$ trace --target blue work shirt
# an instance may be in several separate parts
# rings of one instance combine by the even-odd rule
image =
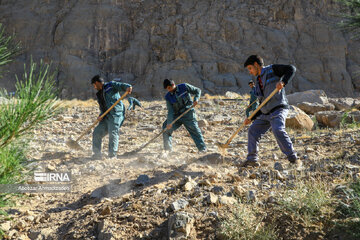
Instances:
[[[167,121],[169,125],[175,118],[177,114],[178,115],[179,115],[184,112],[193,105],[193,101],[198,101],[201,95],[201,89],[186,83],[184,83],[176,86],[176,90],[173,92],[168,92],[165,96],[168,112],[167,117]],[[194,95],[194,99],[192,101],[191,94]]]

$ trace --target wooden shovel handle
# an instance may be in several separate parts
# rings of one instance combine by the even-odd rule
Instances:
[[[251,120],[262,107],[277,93],[279,92],[279,91],[276,87],[271,94],[255,109],[249,117],[250,118],[247,118]],[[226,146],[228,146],[235,136],[244,128],[245,124],[243,123],[233,134],[228,140],[226,143]]]
[[[142,150],[144,148],[160,136],[168,129],[166,128],[164,128],[164,129],[149,141],[141,147],[136,151]],[[180,115],[174,120],[170,123],[173,124],[176,122],[187,113],[192,109],[194,108],[194,105],[192,105],[192,106]]]
[[[122,100],[128,95],[128,91],[126,91],[116,102],[101,115],[97,120],[82,133],[76,140],[76,142],[78,141],[90,130],[99,122],[100,122],[103,117],[109,112]]]

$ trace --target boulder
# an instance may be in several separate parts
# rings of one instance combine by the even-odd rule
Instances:
[[[177,200],[172,203],[171,204],[170,206],[173,211],[177,211],[183,209],[185,209],[189,203],[187,200],[183,199],[179,199]]]
[[[315,114],[316,119],[317,121],[325,126],[333,128],[335,127],[339,127],[340,125],[341,120],[344,114],[344,112],[332,111],[323,111]]]
[[[229,91],[228,90],[225,94],[226,97],[228,98],[235,99],[240,97],[241,96],[237,93]]]
[[[193,228],[194,220],[194,219],[193,215],[185,212],[177,212],[170,217],[168,223],[168,235],[170,240],[185,239],[187,239],[190,235]]]
[[[335,110],[343,111],[344,110],[348,110],[354,108],[356,108],[360,103],[360,101],[356,99],[350,98],[329,98],[329,102],[335,106]]]
[[[324,111],[330,111],[335,109],[335,107],[333,104],[329,103],[325,104],[321,104],[316,102],[312,103],[308,102],[303,102],[298,104],[297,103],[297,107],[304,111],[305,113],[313,115],[314,114],[317,112]]]
[[[319,112],[315,114],[317,121],[325,126],[333,128],[335,127],[339,127],[341,123],[348,124],[355,122],[360,122],[360,111],[347,112],[341,111],[322,111],[324,112]]]
[[[312,130],[314,123],[310,117],[303,111],[297,107],[293,106],[290,106],[290,110],[288,115],[286,119],[286,127],[288,127],[294,129],[301,129]]]
[[[291,94],[287,95],[288,101],[290,105],[296,105],[300,103],[306,102],[324,104],[328,104],[329,102],[327,96],[323,90],[309,90],[307,91],[302,92],[298,92]]]
[[[352,111],[354,112],[350,112],[349,111],[348,116],[350,119],[348,119],[352,122],[360,122],[360,111]]]

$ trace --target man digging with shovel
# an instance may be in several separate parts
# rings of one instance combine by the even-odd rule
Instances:
[[[117,149],[118,151],[119,130],[124,120],[125,109],[124,105],[121,100],[117,105],[115,105],[111,111],[102,118],[99,123],[95,128],[93,132],[92,150],[94,151],[93,159],[102,159],[101,149],[102,139],[108,132],[109,138],[108,157],[112,158],[116,157]],[[129,95],[132,91],[132,87],[130,84],[113,81],[106,83],[104,81],[98,74],[91,79],[91,83],[98,92],[96,94],[100,109],[101,113],[100,116],[108,110],[120,97],[119,91],[126,91]]]
[[[179,119],[179,120],[172,124],[173,120],[179,116],[193,106],[196,106],[201,94],[201,90],[198,88],[186,83],[175,85],[174,81],[165,79],[163,83],[164,89],[167,89],[168,92],[165,96],[167,108],[168,109],[167,120],[163,124],[163,129],[168,129],[163,134],[164,149],[167,151],[172,151],[172,132],[179,128],[183,124],[191,136],[200,152],[206,152],[206,146],[204,142],[203,137],[196,118],[195,110],[192,109]],[[194,95],[194,99],[190,98],[192,93]]]
[[[244,65],[248,70],[250,74],[256,77],[255,94],[261,103],[265,99],[273,92],[275,88],[279,91],[257,112],[253,119],[245,118],[244,125],[250,124],[252,120],[254,120],[248,131],[248,153],[246,161],[240,166],[244,167],[249,166],[258,167],[260,166],[258,156],[258,146],[260,138],[271,128],[274,135],[281,150],[287,157],[290,163],[296,165],[296,167],[301,167],[301,162],[298,158],[291,141],[285,129],[285,122],[289,107],[285,92],[284,86],[294,77],[296,69],[293,65],[284,65],[276,64],[267,66],[263,66],[263,59],[256,55],[252,55],[245,61]]]

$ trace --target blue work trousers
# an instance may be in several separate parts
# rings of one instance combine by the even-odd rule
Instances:
[[[196,117],[195,110],[190,110],[189,112],[182,117],[176,122],[175,122],[170,130],[166,130],[163,134],[163,138],[164,148],[166,150],[172,150],[172,133],[177,129],[183,124],[191,136],[197,147],[199,151],[206,150],[206,146],[200,129],[197,122]],[[167,119],[163,124],[163,129],[165,129],[167,125]],[[179,116],[175,115],[174,119]]]
[[[279,146],[281,150],[287,157],[289,161],[293,161],[298,157],[293,147],[293,145],[285,129],[285,123],[289,110],[284,108],[280,108],[267,115],[262,114],[256,118],[250,127],[248,131],[248,150],[247,161],[258,161],[258,148],[260,138],[271,128],[274,135]]]
[[[101,153],[102,138],[108,134],[109,132],[109,143],[108,150],[109,156],[115,156],[118,150],[119,134],[119,130],[124,121],[124,114],[122,111],[121,113],[117,115],[113,115],[109,114],[96,126],[93,132],[93,136],[92,147],[94,154],[101,154]]]

